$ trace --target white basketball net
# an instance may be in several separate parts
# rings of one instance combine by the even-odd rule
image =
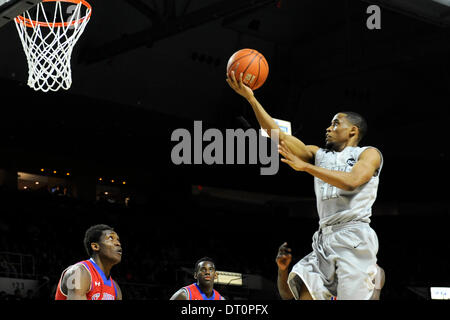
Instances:
[[[21,40],[28,64],[28,85],[36,91],[40,90],[46,92],[50,90],[55,92],[61,88],[68,90],[72,83],[71,66],[70,61],[73,48],[80,36],[83,32],[90,18],[91,12],[91,8],[86,6],[80,1],[72,6],[69,18],[64,19],[63,14],[68,12],[64,12],[60,1],[50,1],[54,3],[55,9],[52,17],[48,17],[44,9],[50,6],[44,7],[46,0],[40,3],[34,8],[35,12],[34,17],[30,17],[30,9],[14,19]]]

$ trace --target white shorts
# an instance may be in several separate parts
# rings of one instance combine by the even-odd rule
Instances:
[[[377,271],[376,264],[377,260],[376,255],[378,251],[378,239],[375,232],[368,223],[360,222],[350,222],[319,229],[313,236],[312,252],[295,264],[288,277],[288,284],[295,299],[299,299],[300,286],[303,282],[314,300],[369,300],[372,296],[375,286],[373,282]]]

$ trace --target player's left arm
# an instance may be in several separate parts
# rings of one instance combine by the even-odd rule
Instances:
[[[284,157],[280,160],[291,166],[294,170],[306,172],[314,176],[331,185],[347,191],[351,191],[368,182],[380,166],[381,162],[381,157],[378,151],[373,148],[369,148],[362,152],[358,160],[355,164],[350,172],[346,172],[331,170],[319,167],[303,161],[294,155],[285,144],[281,143],[279,149],[279,153]]]
[[[117,295],[116,300],[122,300],[122,293],[120,288],[118,284],[115,280],[113,280],[115,284],[117,291]]]

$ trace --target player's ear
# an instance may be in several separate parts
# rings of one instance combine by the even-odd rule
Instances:
[[[197,272],[194,272],[194,279],[197,280]]]
[[[100,247],[98,243],[92,242],[91,245],[91,247],[94,252],[98,252],[100,249]]]
[[[350,132],[349,133],[350,137],[351,137],[355,136],[359,134],[359,130],[357,126],[352,125],[350,128]]]

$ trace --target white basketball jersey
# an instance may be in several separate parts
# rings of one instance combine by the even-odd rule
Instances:
[[[375,148],[380,153],[381,161],[379,168],[368,182],[351,191],[346,191],[331,185],[317,178],[314,178],[314,186],[316,197],[317,207],[320,220],[319,223],[321,227],[352,221],[360,221],[370,223],[370,218],[372,211],[372,206],[376,198],[379,181],[379,176],[383,163],[383,158],[381,152]],[[315,165],[321,167],[331,170],[350,172],[354,164],[358,161],[360,154],[368,148],[374,147],[346,147],[343,151],[337,152],[323,149],[319,149],[316,153],[315,160]]]

